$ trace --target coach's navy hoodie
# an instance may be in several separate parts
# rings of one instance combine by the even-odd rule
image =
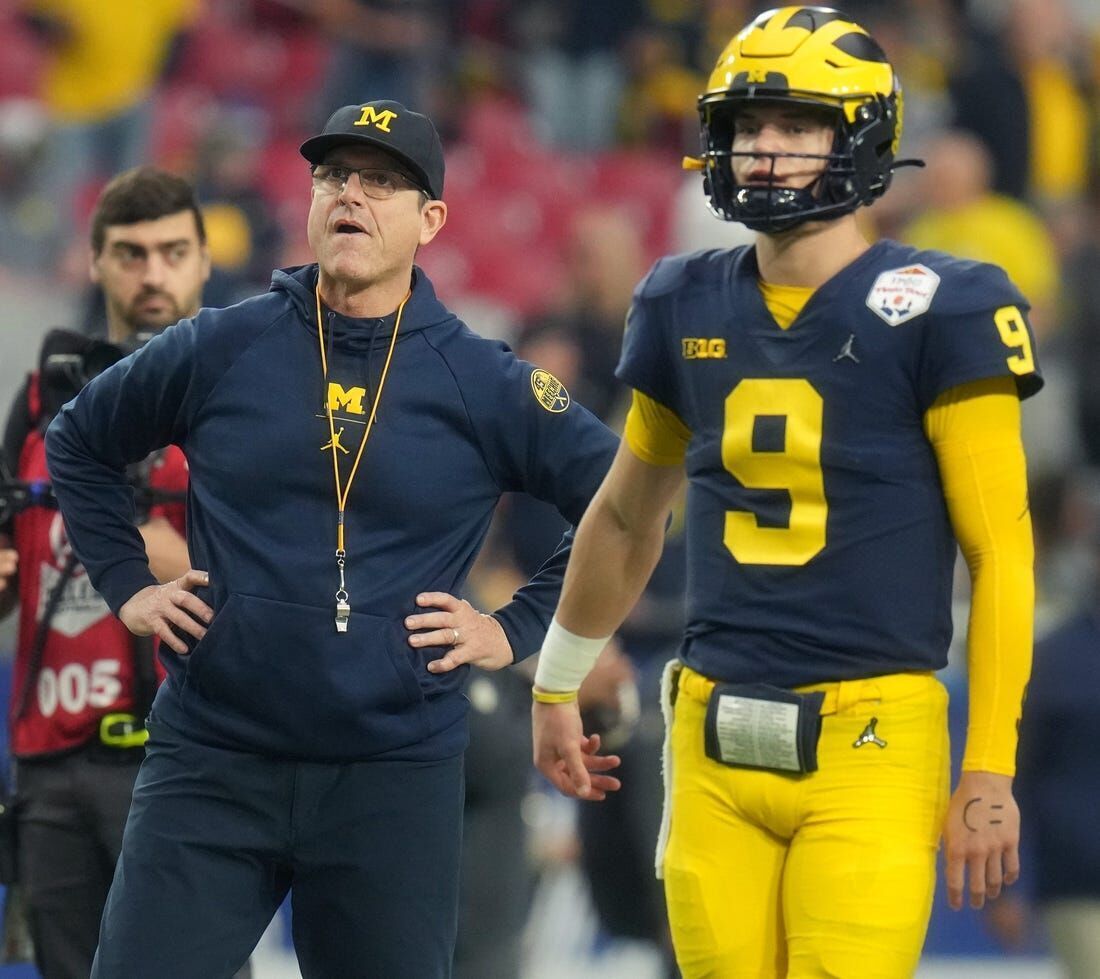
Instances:
[[[208,632],[187,657],[160,647],[169,675],[152,708],[157,718],[198,741],[270,755],[305,759],[441,758],[463,750],[466,736],[462,669],[436,676],[424,666],[445,649],[413,650],[403,623],[420,591],[460,591],[503,491],[523,490],[552,503],[575,525],[609,465],[618,440],[547,374],[517,359],[504,344],[477,337],[438,301],[427,278],[417,269],[373,427],[348,500],[346,516],[347,584],[352,610],[348,633],[335,630],[337,508],[325,397],[333,402],[343,478],[347,480],[382,373],[396,317],[353,319],[323,309],[329,363],[328,388],[321,372],[313,265],[274,274],[271,292],[224,310],[207,310],[174,326],[91,382],[57,417],[46,434],[49,466],[71,541],[93,584],[116,612],[138,590],[153,583],[124,475],[125,467],[170,442],[182,446],[190,467],[188,542],[192,567],[210,572],[210,586],[196,593],[216,611]],[[564,544],[533,581],[497,612],[518,661],[539,648],[556,603],[568,549]]]

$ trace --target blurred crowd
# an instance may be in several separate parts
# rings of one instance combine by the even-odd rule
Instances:
[[[749,234],[706,213],[699,174],[684,175],[679,159],[699,149],[695,99],[725,41],[764,4],[733,0],[16,0],[0,9],[0,301],[11,321],[0,327],[0,384],[31,365],[28,331],[62,325],[100,332],[102,303],[87,283],[87,218],[104,180],[136,163],[151,162],[192,178],[202,201],[214,270],[204,302],[222,306],[267,289],[271,269],[309,261],[304,235],[309,179],[297,145],[339,105],[391,97],[429,113],[440,127],[447,153],[448,227],[422,258],[441,295],[480,332],[505,338],[526,358],[553,372],[577,398],[614,426],[626,408],[613,372],[631,289],[657,254],[747,242]],[[1024,413],[1034,487],[1086,485],[1100,457],[1100,162],[1100,3],[1083,0],[857,0],[840,5],[881,42],[899,73],[905,90],[902,157],[924,159],[925,168],[901,170],[890,193],[864,213],[868,232],[1001,265],[1030,300],[1048,389]],[[588,708],[631,766],[642,769],[623,812],[586,810],[571,839],[588,866],[593,898],[608,933],[663,943],[659,894],[648,868],[661,798],[655,765],[661,720],[654,714],[656,667],[676,651],[683,573],[675,524],[661,570],[587,692]],[[468,831],[470,860],[501,871],[469,895],[464,914],[503,904],[522,923],[533,879],[522,818],[538,823],[542,809],[518,804],[529,793],[525,681],[508,675],[478,678],[470,692],[475,726],[504,724],[509,738],[481,737],[497,751],[506,740],[514,757],[472,758],[470,800],[487,822]],[[501,512],[472,583],[474,601],[494,606],[528,575],[561,535],[556,516],[517,498]],[[1094,596],[1080,573],[1081,533],[1065,520],[1061,491],[1043,548],[1040,600],[1050,617]],[[459,974],[492,976],[482,948],[459,948]],[[507,916],[482,939],[499,951],[519,931]],[[48,313],[69,322],[45,321],[38,297],[49,297]]]
[[[448,200],[452,213],[445,248],[424,257],[441,289],[483,307],[501,332],[517,335],[526,320],[572,302],[576,242],[591,233],[591,209],[616,204],[632,225],[638,247],[625,250],[624,265],[671,250],[737,241],[737,230],[712,221],[702,205],[698,177],[678,179],[678,158],[698,148],[694,102],[722,45],[762,4],[736,0],[263,0],[19,0],[0,13],[5,48],[0,85],[0,268],[74,288],[83,281],[83,226],[95,194],[110,175],[140,162],[153,162],[193,178],[203,201],[218,278],[206,300],[217,305],[266,288],[269,269],[304,259],[301,216],[307,183],[296,144],[337,106],[380,96],[423,107],[443,128],[448,152]],[[903,155],[924,158],[927,169],[901,173],[891,194],[868,213],[869,231],[1001,263],[1031,300],[1044,342],[1063,347],[1089,343],[1088,263],[1096,247],[1100,46],[1100,11],[1087,0],[855,0],[845,8],[884,44],[906,91]],[[1100,453],[1100,436],[1082,434],[1091,458]],[[1089,419],[1100,406],[1080,407]]]

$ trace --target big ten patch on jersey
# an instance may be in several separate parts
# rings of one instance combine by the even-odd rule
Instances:
[[[726,339],[722,337],[686,337],[681,339],[681,351],[683,359],[725,359],[727,355]]]

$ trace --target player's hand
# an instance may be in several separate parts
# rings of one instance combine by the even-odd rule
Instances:
[[[618,779],[603,773],[620,766],[620,757],[613,755],[599,755],[600,735],[584,736],[578,703],[547,704],[534,702],[532,712],[533,742],[533,759],[536,767],[564,796],[593,801],[603,801],[607,792],[619,790],[621,784]]]
[[[416,601],[419,606],[438,609],[406,617],[405,626],[412,633],[407,640],[412,647],[450,647],[444,655],[427,663],[427,670],[433,673],[446,673],[466,663],[490,671],[498,670],[514,662],[514,655],[508,639],[501,625],[493,616],[479,612],[469,602],[443,592],[430,592],[418,595]]]
[[[144,636],[155,634],[171,649],[178,654],[186,654],[189,648],[177,633],[183,633],[201,641],[214,615],[213,610],[192,593],[195,588],[209,586],[208,572],[191,569],[177,579],[161,585],[148,586],[135,593],[120,609],[119,618],[134,635]]]
[[[968,890],[970,907],[982,908],[987,898],[996,899],[1003,888],[1017,881],[1020,867],[1019,854],[1020,814],[1012,793],[1012,780],[1010,776],[975,771],[963,772],[950,802],[944,831],[948,898],[951,909],[960,910],[963,904],[964,890]]]
[[[10,582],[18,568],[18,554],[16,550],[11,548],[0,548],[0,593],[8,589]]]

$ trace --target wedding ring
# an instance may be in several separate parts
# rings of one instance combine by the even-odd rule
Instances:
[[[460,639],[460,634],[458,628],[451,627],[452,637],[452,646],[458,646]]]

